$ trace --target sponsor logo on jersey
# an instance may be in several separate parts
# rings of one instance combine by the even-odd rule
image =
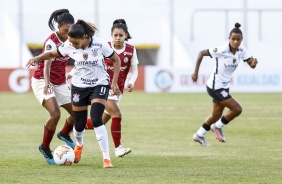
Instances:
[[[95,85],[98,80],[98,78],[92,79],[81,78],[81,81],[84,81],[81,83],[88,85]]]
[[[78,101],[79,103],[79,97],[80,95],[76,93],[74,94],[73,95],[73,102],[77,103]]]
[[[46,50],[51,50],[52,48],[52,47],[49,43],[46,47]]]
[[[236,62],[236,58],[234,58],[233,61],[234,64]]]
[[[127,55],[133,55],[133,53],[129,52],[124,52],[124,56]]]
[[[214,47],[213,52],[217,52],[217,48],[215,48]]]
[[[95,43],[91,45],[96,46],[98,46],[100,49],[102,46],[103,45],[99,43]]]
[[[86,53],[85,54],[84,52],[83,57],[86,61],[88,58],[88,54]]]
[[[98,54],[98,49],[94,49],[93,51],[92,49],[92,56],[96,57]]]
[[[224,64],[225,68],[235,68],[239,65],[237,64],[231,64],[227,65],[229,64]],[[236,60],[235,61],[236,63]],[[233,62],[234,62],[234,61],[233,60]]]
[[[93,60],[95,61],[77,61],[75,62],[79,65],[89,65],[94,66],[98,65],[98,60]]]
[[[125,64],[126,63],[129,61],[128,57],[125,57],[124,60]]]

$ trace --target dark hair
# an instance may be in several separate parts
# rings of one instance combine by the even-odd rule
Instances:
[[[243,34],[241,30],[240,31],[241,24],[239,23],[235,23],[235,28],[232,29],[229,36],[231,36],[232,32],[233,33],[241,34],[243,37]]]
[[[111,29],[111,34],[115,28],[122,29],[123,29],[126,34],[128,35],[126,39],[124,40],[128,41],[127,40],[132,38],[129,32],[128,33],[128,28],[125,20],[123,19],[116,19],[113,23],[113,25]]]
[[[51,15],[49,19],[48,24],[51,30],[54,31],[55,31],[54,24],[54,22],[58,23],[59,26],[66,24],[72,24],[74,23],[74,19],[72,15],[69,13],[68,9],[60,9],[55,11],[54,11]]]
[[[96,31],[98,31],[97,27],[94,24],[86,22],[80,19],[76,21],[76,23],[71,26],[68,32],[68,36],[70,36],[72,38],[83,38],[86,34],[89,37],[94,35]]]

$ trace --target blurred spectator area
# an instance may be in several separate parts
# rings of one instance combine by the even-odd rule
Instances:
[[[157,60],[158,52],[160,46],[156,44],[142,44],[138,45],[134,45],[136,49],[139,62],[140,67],[141,66],[150,65],[156,65]],[[42,52],[43,44],[28,44],[28,47],[33,55],[34,56],[38,55]],[[71,59],[70,58],[68,65],[73,65],[74,63],[75,62]]]

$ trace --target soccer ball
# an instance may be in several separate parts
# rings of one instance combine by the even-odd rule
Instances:
[[[70,147],[66,145],[61,145],[59,146],[54,150],[53,155],[54,160],[57,165],[71,165],[74,161],[75,157],[74,150]]]

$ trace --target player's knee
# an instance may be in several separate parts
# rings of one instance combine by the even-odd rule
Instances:
[[[99,103],[95,102],[97,103],[93,103],[91,106],[91,109],[90,114],[92,122],[94,128],[103,125],[102,118],[102,117],[105,107],[103,104]]]
[[[236,106],[236,107],[233,111],[237,117],[238,116],[242,113],[242,107],[240,105]]]
[[[51,112],[50,115],[50,119],[52,119],[54,121],[59,121],[59,120],[61,116],[61,112],[59,111],[53,111],[55,112]]]

